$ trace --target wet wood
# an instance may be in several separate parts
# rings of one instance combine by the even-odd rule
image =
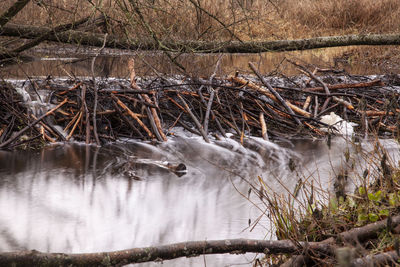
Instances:
[[[154,136],[153,134],[148,128],[140,119],[137,115],[133,112],[118,98],[113,94],[111,94],[111,96],[116,103],[120,106],[126,111],[127,111],[130,116],[139,123],[139,124],[146,132],[150,138],[153,138]]]
[[[343,84],[327,85],[327,86],[329,89],[330,90],[347,89],[364,88],[375,86],[384,86],[384,83],[379,79],[378,79],[368,82],[355,83]],[[322,87],[314,87],[312,88],[306,88],[305,91],[319,92],[323,92],[325,89]]]
[[[148,110],[148,115],[151,121],[154,132],[157,137],[159,141],[167,141],[167,138],[163,131],[161,123],[155,107],[150,107],[149,112]],[[135,59],[131,58],[128,63],[128,67],[130,72],[130,83],[132,88],[136,90],[140,91],[142,90],[137,84],[135,80],[136,76],[134,64],[134,60]],[[142,94],[141,96],[148,104],[153,105],[153,104],[148,95],[146,94]]]
[[[66,98],[54,108],[50,110],[31,123],[30,123],[25,127],[16,133],[6,141],[0,144],[0,148],[4,148],[8,146],[7,145],[11,144],[14,140],[21,136],[22,134],[48,116],[65,104],[67,103],[67,98]]]
[[[232,76],[227,79],[238,84],[244,85],[250,88],[258,91],[263,93],[265,95],[272,99],[272,100],[276,102],[279,100],[271,93],[270,93],[264,89],[257,85],[244,79],[239,77],[234,77]],[[287,105],[294,111],[299,114],[308,118],[312,115],[308,112],[292,104],[288,101],[286,101],[286,105]]]
[[[183,106],[186,111],[190,116],[194,122],[198,130],[201,134],[202,135],[204,140],[208,143],[210,142],[208,137],[204,131],[204,130],[202,127],[202,126],[197,118],[190,109],[188,105],[181,95],[178,92],[177,95],[180,100],[183,104]]]

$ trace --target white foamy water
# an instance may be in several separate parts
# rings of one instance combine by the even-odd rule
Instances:
[[[345,150],[355,151],[354,147],[347,144],[345,139],[333,138],[330,150],[325,141],[304,140],[274,143],[257,138],[245,139],[244,146],[232,139],[217,141],[208,144],[198,138],[181,136],[155,146],[143,143],[121,143],[100,148],[74,144],[50,146],[39,152],[0,152],[0,251],[32,249],[49,252],[62,252],[71,253],[108,251],[189,241],[235,238],[273,238],[273,232],[266,216],[253,228],[249,227],[267,208],[253,193],[250,198],[251,202],[246,198],[251,185],[259,187],[258,176],[262,178],[272,192],[284,194],[286,189],[292,191],[300,177],[315,177],[316,181],[327,189],[331,187],[333,177],[343,165]],[[165,261],[163,266],[205,266],[220,266],[251,261],[255,255],[210,255],[205,257]],[[398,158],[398,145],[393,140],[381,141],[395,162]],[[178,176],[167,167],[183,164],[188,168],[183,176]],[[353,156],[359,169],[363,170],[361,157]],[[295,172],[288,168],[290,160],[297,165]],[[360,146],[370,151],[374,148],[367,143]],[[148,263],[152,266],[160,263]]]

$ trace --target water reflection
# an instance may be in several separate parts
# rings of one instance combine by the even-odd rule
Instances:
[[[250,232],[249,219],[254,222],[265,208],[261,200],[253,195],[252,202],[261,206],[261,211],[244,197],[248,192],[249,182],[257,184],[257,176],[261,176],[274,193],[283,193],[285,189],[292,191],[299,178],[300,169],[310,178],[318,170],[321,184],[327,188],[336,170],[343,161],[343,152],[349,144],[340,138],[333,140],[330,150],[325,141],[297,140],[273,143],[254,138],[245,140],[244,147],[232,139],[207,144],[196,138],[177,137],[165,143],[156,145],[141,143],[123,143],[100,147],[75,144],[53,145],[40,151],[18,152],[0,152],[0,251],[32,249],[54,252],[99,252],[195,240],[235,238],[270,238],[273,232],[266,216]],[[168,266],[202,266],[206,260],[207,266],[219,266],[250,261],[255,255],[212,255],[190,259],[181,259],[164,262]],[[180,177],[164,166],[168,164],[186,164],[187,173]],[[141,180],[136,180],[127,176],[123,168],[130,168]],[[398,156],[398,147],[394,141],[384,144]],[[288,168],[290,160],[295,161],[299,171],[291,172]],[[158,263],[148,263],[152,266]]]
[[[236,71],[243,73],[250,73],[247,62],[255,62],[261,72],[275,74],[281,72],[287,75],[299,75],[298,69],[289,64],[280,65],[286,56],[287,57],[321,67],[345,69],[348,73],[365,75],[372,74],[385,74],[391,72],[396,73],[400,71],[399,66],[392,62],[387,64],[382,60],[382,64],[366,63],[375,58],[379,58],[384,54],[390,54],[394,48],[389,46],[381,47],[372,47],[368,46],[356,47],[347,47],[325,48],[302,51],[264,53],[258,54],[223,54],[218,75],[232,74]],[[0,78],[23,78],[35,76],[52,76],[59,77],[92,76],[92,50],[65,48],[60,48],[49,55],[47,50],[37,50],[33,61],[0,68]],[[159,74],[163,75],[180,74],[181,72],[162,52],[142,52],[122,50],[106,50],[106,55],[98,57],[95,62],[94,71],[97,77],[112,77],[125,78],[129,77],[127,63],[130,57],[135,58],[135,67],[137,76],[143,76]],[[178,56],[179,63],[185,67],[187,73],[194,76],[208,76],[214,72],[216,63],[220,55],[216,54],[183,54]]]
[[[266,232],[262,223],[251,232],[247,228],[249,219],[255,219],[259,212],[235,190],[247,192],[249,185],[234,173],[246,178],[258,176],[268,166],[278,170],[279,166],[284,163],[287,151],[271,144],[271,151],[275,150],[282,151],[281,162],[272,159],[268,160],[268,152],[261,156],[256,152],[240,148],[234,140],[218,145],[211,145],[192,140],[176,138],[177,139],[158,146],[140,143],[113,145],[101,148],[74,144],[53,146],[37,152],[0,152],[0,250],[5,251],[29,249],[57,252],[93,252],[114,250],[192,240],[235,238],[263,238]],[[135,161],[141,163],[131,165],[137,175],[144,179],[139,181],[128,178],[119,169],[122,164]],[[163,166],[164,162],[183,163],[187,166],[187,173],[180,177]],[[219,265],[218,261],[226,263],[233,258],[235,262],[244,256],[233,257],[213,256],[207,266]],[[230,143],[229,149],[222,146]],[[193,259],[193,264],[199,260]]]

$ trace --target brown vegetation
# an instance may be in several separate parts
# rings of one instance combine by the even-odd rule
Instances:
[[[150,38],[182,40],[253,40],[302,38],[315,36],[365,33],[389,33],[398,32],[400,28],[397,18],[400,14],[400,2],[396,0],[385,0],[381,1],[367,0],[341,0],[335,1],[325,0],[317,1],[307,0],[293,1],[287,0],[263,1],[259,0],[247,1],[217,1],[203,0],[199,1],[191,0],[187,1],[177,0],[158,0],[150,1],[146,0],[88,1],[76,0],[72,1],[52,0],[32,1],[15,17],[11,22],[33,25],[58,25],[80,19],[86,16],[95,16],[102,12],[110,18],[107,22],[109,31],[137,39]],[[5,11],[14,1],[5,0],[3,5]]]

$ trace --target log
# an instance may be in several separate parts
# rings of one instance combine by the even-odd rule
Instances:
[[[37,251],[4,252],[0,254],[0,266],[67,266],[119,266],[129,264],[173,259],[181,257],[192,257],[207,254],[220,254],[229,253],[233,254],[250,253],[264,253],[270,255],[274,254],[291,253],[301,251],[303,247],[307,246],[307,248],[324,255],[333,255],[333,247],[329,244],[299,242],[295,244],[289,240],[270,241],[264,240],[238,239],[227,239],[225,240],[197,241],[177,243],[168,245],[140,248],[136,248],[118,251],[80,254],[48,253],[44,253]]]
[[[238,41],[225,42],[183,41],[165,41],[158,43],[151,41],[136,40],[132,41],[112,35],[109,35],[105,47],[112,48],[139,50],[166,50],[178,52],[225,53],[256,53],[276,51],[284,51],[305,50],[319,48],[358,45],[400,45],[400,34],[370,34],[364,35],[360,35],[328,36],[305,39],[285,40],[261,41],[240,42]],[[71,30],[48,37],[48,41],[95,46],[101,47],[104,39],[104,35],[80,31]],[[0,36],[18,37],[30,39],[40,37],[52,28],[27,25],[18,25],[9,23],[4,26],[0,32]]]

